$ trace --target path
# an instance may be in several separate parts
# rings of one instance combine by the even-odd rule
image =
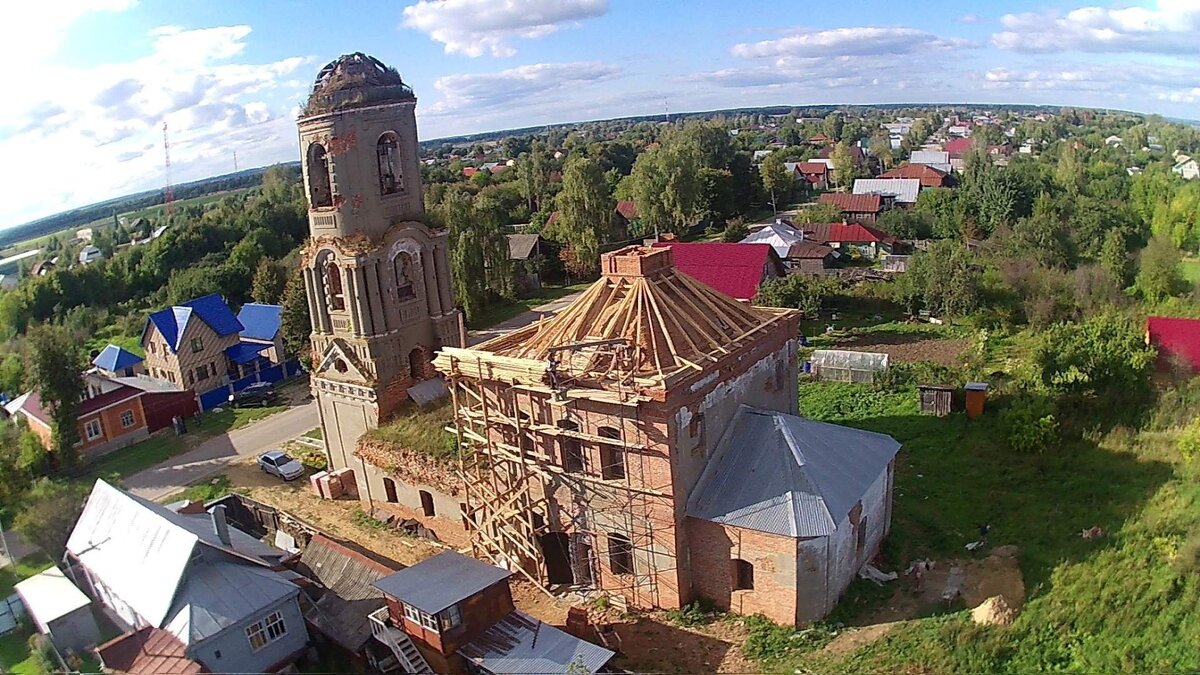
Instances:
[[[488,328],[469,332],[468,337],[469,344],[473,345],[505,334],[538,321],[541,317],[550,318],[564,309],[577,299],[585,291],[581,290],[564,296],[541,305]]]
[[[127,477],[121,483],[129,492],[149,500],[158,500],[181,491],[186,487],[218,473],[230,462],[240,457],[254,456],[271,449],[277,448],[285,442],[298,437],[318,424],[317,403],[310,401],[204,442],[194,449],[176,456],[160,464]]]

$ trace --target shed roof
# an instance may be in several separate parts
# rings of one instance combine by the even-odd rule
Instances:
[[[44,625],[89,605],[91,600],[57,567],[51,567],[16,584],[14,589],[18,594],[31,615],[39,624]]]
[[[670,247],[673,251],[676,268],[688,275],[735,299],[749,301],[755,297],[768,267],[772,262],[773,248],[764,243],[695,242],[691,243],[673,242],[658,242],[653,247]]]
[[[156,327],[173,352],[178,350],[184,332],[189,321],[194,316],[207,325],[221,337],[241,332],[243,326],[219,294],[210,294],[178,305],[160,310],[149,315],[148,321]]]
[[[96,648],[104,666],[118,672],[134,675],[191,675],[206,672],[201,664],[188,658],[186,654],[187,648],[180,640],[167,631],[152,627],[146,627],[124,635]]]
[[[237,364],[251,363],[260,356],[262,351],[270,348],[270,345],[252,342],[241,341],[236,344],[229,347],[224,350],[225,355],[232,361]]]
[[[793,226],[782,222],[774,222],[747,236],[739,243],[746,244],[769,244],[782,259],[787,257],[793,245],[803,241],[803,234]]]
[[[510,260],[525,260],[530,258],[535,254],[536,247],[541,238],[539,234],[508,234],[507,239]]]
[[[890,436],[817,421],[783,413],[742,406],[726,431],[687,503],[687,516],[793,538],[830,535],[885,470],[901,446]]]
[[[796,259],[823,259],[834,254],[834,250],[830,247],[815,242],[805,241],[794,243],[790,249],[787,258]]]
[[[844,212],[851,213],[879,213],[883,207],[883,201],[881,196],[876,194],[823,193],[818,198],[819,203],[832,204]]]
[[[445,551],[414,565],[389,575],[373,583],[374,587],[388,595],[425,612],[435,614],[511,576],[511,572],[452,551]]]
[[[612,651],[578,638],[519,611],[514,611],[495,624],[477,638],[459,649],[460,653],[489,672],[500,673],[538,675],[549,673],[578,672],[596,673],[616,654]]]
[[[864,194],[878,194],[894,197],[895,201],[901,203],[915,203],[921,188],[921,180],[914,178],[885,178],[881,179],[855,179],[852,192],[857,195]]]
[[[109,344],[93,359],[92,364],[97,367],[107,371],[116,372],[143,362],[143,358],[114,344]]]
[[[314,601],[305,611],[306,619],[328,636],[352,652],[359,652],[372,636],[368,613],[385,606],[384,594],[372,584],[401,568],[399,564],[390,561],[386,564],[348,546],[318,534],[312,538],[301,554],[297,571],[321,583],[322,588],[309,592]]]
[[[281,322],[282,306],[269,304],[247,303],[238,311],[237,320],[243,327],[240,333],[243,338],[256,340],[273,341],[280,330]]]

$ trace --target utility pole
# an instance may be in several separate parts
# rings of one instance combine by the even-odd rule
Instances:
[[[171,168],[169,148],[169,135],[167,122],[164,119],[163,126],[165,168],[165,178],[166,182],[164,190],[164,195],[165,213],[169,215],[173,214],[174,208],[174,198],[173,189],[171,181]]]
[[[234,172],[236,173],[238,170],[238,166],[237,153],[235,149],[233,152],[233,156]]]

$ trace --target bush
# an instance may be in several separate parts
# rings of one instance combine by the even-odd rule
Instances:
[[[818,623],[804,629],[798,630],[778,625],[761,614],[756,614],[745,618],[748,634],[742,649],[744,656],[749,659],[760,662],[779,659],[793,653],[804,653],[821,649],[835,637],[837,632],[833,627],[825,623]]]
[[[750,234],[747,226],[741,218],[733,218],[726,225],[722,237],[725,242],[731,242],[735,243],[740,241]]]
[[[1042,453],[1059,439],[1059,425],[1054,413],[1054,406],[1046,398],[1025,392],[1017,394],[1000,416],[1007,429],[1007,439],[1010,447],[1016,451],[1030,453]]]
[[[1190,461],[1196,458],[1200,453],[1200,417],[1198,417],[1181,433],[1177,443],[1177,447],[1181,455],[1185,460]]]
[[[914,362],[894,363],[887,368],[875,374],[874,387],[879,390],[895,392],[919,384],[934,384],[952,386],[956,386],[966,382],[967,378],[964,372],[960,369],[931,362]]]
[[[680,627],[697,627],[711,623],[720,613],[712,602],[706,599],[698,599],[680,609],[668,611],[665,616],[669,621]]]
[[[1179,572],[1192,573],[1200,572],[1200,529],[1192,532],[1178,549],[1174,557],[1173,564]]]

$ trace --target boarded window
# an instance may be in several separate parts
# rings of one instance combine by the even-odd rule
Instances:
[[[604,443],[600,448],[602,477],[607,480],[621,480],[625,478],[625,456],[624,449],[621,445]],[[620,440],[621,434],[619,429],[612,427],[599,427],[597,431],[599,436],[607,439]]]
[[[607,536],[609,564],[612,573],[618,575],[629,575],[634,573],[633,547],[629,538],[621,534],[612,533]]]
[[[735,559],[732,561],[733,585],[733,590],[750,590],[754,588],[754,566],[748,561],[741,559]]]
[[[582,443],[580,439],[565,435],[561,435],[558,440],[564,469],[568,472],[576,473],[583,472],[585,467]],[[570,420],[561,420],[556,424],[560,429],[570,432],[578,432],[580,425]]]

